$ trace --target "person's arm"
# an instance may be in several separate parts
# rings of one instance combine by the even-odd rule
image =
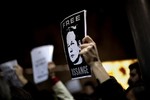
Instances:
[[[15,65],[14,68],[16,74],[19,80],[23,86],[27,84],[28,82],[28,80],[24,77],[23,72],[23,68],[19,65]]]
[[[48,66],[49,72],[49,74],[52,85],[53,85],[52,88],[56,94],[56,96],[62,100],[74,100],[74,98],[65,86],[59,79],[59,78],[55,76],[55,74],[54,69],[56,65],[52,62],[51,63],[50,62]]]
[[[23,73],[23,69],[20,65],[16,65],[15,67],[14,65],[14,69],[16,74],[18,78],[22,84],[23,85],[23,89],[30,93],[35,100],[38,99],[39,99],[39,92],[36,86],[34,86],[36,85],[26,79]]]
[[[96,78],[102,83],[107,80],[111,78],[110,77],[109,75],[104,68],[99,58],[99,57],[96,45],[94,41],[88,36],[87,35],[84,39],[83,37],[83,44],[81,44],[81,49],[80,54],[82,54],[84,58],[87,63],[91,68],[91,69],[93,72]]]
[[[99,83],[100,87],[99,85],[99,90],[101,94],[100,94],[104,100],[110,98],[113,100],[115,99],[116,100],[125,100],[126,98],[124,90],[118,82],[113,78],[111,78],[104,68],[100,59],[99,60],[99,56],[97,48],[95,43],[89,36],[85,36],[87,37],[83,38],[83,44],[81,44],[81,50],[80,54],[82,54],[85,60],[90,67]]]

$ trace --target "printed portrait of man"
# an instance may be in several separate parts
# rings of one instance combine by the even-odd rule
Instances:
[[[80,54],[79,55],[80,49],[80,43],[81,45],[80,40],[77,40],[75,32],[71,30],[71,31],[68,32],[66,36],[66,38],[68,50],[69,57],[71,61],[74,65],[78,65],[81,64],[83,60]]]

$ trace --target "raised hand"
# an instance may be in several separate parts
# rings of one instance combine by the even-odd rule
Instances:
[[[81,49],[80,54],[82,54],[86,62],[90,65],[95,62],[100,61],[98,51],[96,45],[96,43],[92,40],[93,39],[88,36],[85,36],[82,41],[83,43],[81,45]]]
[[[24,85],[29,81],[24,77],[23,72],[23,68],[19,65],[15,65],[14,68],[16,74],[21,83]]]
[[[84,43],[81,45],[81,49],[80,54],[82,54],[85,60],[90,67],[91,67],[94,74],[97,79],[102,83],[110,78],[108,74],[104,68],[101,61],[100,62],[98,51],[95,43],[89,36],[85,36],[87,37],[84,37],[82,42]]]
[[[48,65],[48,69],[50,77],[53,78],[55,77],[55,70],[56,66],[54,62],[49,62]]]

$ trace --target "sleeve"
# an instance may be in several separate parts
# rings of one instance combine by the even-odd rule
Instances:
[[[122,87],[117,81],[115,78],[111,77],[110,79],[106,81],[101,84],[99,84],[98,89],[99,92],[102,98],[102,100],[128,100],[126,98],[125,91]]]
[[[52,88],[56,94],[56,96],[62,100],[74,100],[74,98],[71,94],[67,89],[63,83],[56,77],[51,79],[53,87],[52,85]]]

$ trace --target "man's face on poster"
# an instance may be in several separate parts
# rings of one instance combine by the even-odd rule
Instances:
[[[80,48],[76,40],[76,37],[73,31],[69,31],[71,32],[68,32],[67,37],[66,36],[67,41],[68,53],[71,61],[73,62],[78,58],[80,50]]]

